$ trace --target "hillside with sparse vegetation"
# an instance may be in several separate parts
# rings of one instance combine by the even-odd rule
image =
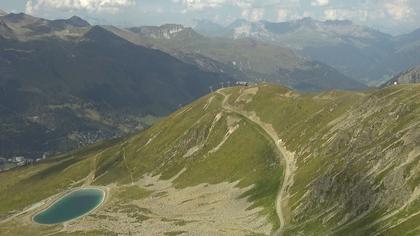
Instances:
[[[97,144],[37,165],[0,174],[0,235],[86,234],[91,235],[140,235],[144,234],[167,235],[187,234],[264,235],[276,234],[291,235],[419,235],[418,213],[420,209],[418,187],[420,176],[419,162],[420,152],[420,85],[401,85],[363,92],[345,92],[301,93],[279,86],[262,84],[257,86],[221,89],[186,106],[144,131],[126,138]],[[63,225],[42,226],[31,222],[31,216],[71,189],[96,185],[106,190],[106,200],[102,206],[90,215]]]

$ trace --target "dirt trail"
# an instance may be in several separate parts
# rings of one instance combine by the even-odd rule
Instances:
[[[128,164],[126,160],[126,153],[125,148],[122,149],[123,161],[125,166],[130,175],[131,184],[133,185],[134,184],[134,180],[132,170],[130,169]]]
[[[285,200],[286,191],[287,187],[291,184],[292,178],[292,174],[295,170],[294,153],[287,150],[283,141],[279,137],[272,125],[264,122],[257,116],[255,112],[252,112],[241,110],[239,108],[231,106],[228,102],[229,95],[224,94],[222,89],[217,91],[217,93],[225,97],[222,103],[222,106],[225,110],[239,114],[256,124],[263,129],[274,142],[278,150],[284,158],[285,164],[285,172],[282,184],[277,197],[276,210],[280,223],[280,228],[272,235],[282,235],[284,230],[285,222],[285,216],[283,208],[283,204]]]

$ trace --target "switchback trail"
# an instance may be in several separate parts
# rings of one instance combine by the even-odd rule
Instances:
[[[279,229],[273,235],[282,235],[284,230],[285,222],[285,217],[283,207],[287,187],[290,185],[292,179],[291,177],[294,171],[295,167],[294,158],[294,154],[286,149],[285,145],[276,132],[272,125],[264,122],[257,116],[255,112],[244,111],[232,106],[228,102],[229,95],[223,94],[223,89],[216,92],[224,97],[222,104],[222,108],[228,111],[236,113],[246,118],[254,123],[264,130],[267,134],[273,141],[275,145],[278,150],[282,155],[284,159],[285,163],[284,177],[277,197],[276,206],[276,211],[279,219],[280,225]]]

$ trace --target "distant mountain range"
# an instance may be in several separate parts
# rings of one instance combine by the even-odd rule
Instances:
[[[223,33],[225,38],[202,35],[204,26],[197,30],[179,25],[147,26],[124,29],[111,26],[93,26],[79,17],[57,20],[47,20],[20,13],[0,13],[0,20],[0,112],[0,155],[26,155],[37,156],[45,152],[55,153],[75,148],[102,140],[120,136],[148,126],[157,119],[215,89],[239,81],[259,82],[264,81],[283,84],[292,88],[309,92],[336,89],[353,90],[365,89],[366,85],[343,74],[350,74],[335,65],[331,66],[323,60],[313,59],[305,54],[309,48],[297,49],[298,41],[293,45],[276,43],[278,39],[270,40],[257,33],[263,27],[274,35],[284,32],[296,32],[300,25],[305,25],[302,35],[307,35],[310,43],[318,38],[310,38],[310,27],[315,22],[309,19],[284,25],[266,22],[252,23],[239,20],[226,29],[233,29]],[[417,59],[415,42],[418,33],[398,37],[398,41],[403,43],[399,55],[411,55],[413,62]],[[330,35],[337,34],[354,24],[347,22],[323,22],[323,31],[328,24],[331,29]],[[357,40],[365,39],[370,44],[391,37],[373,30],[369,35],[358,33]],[[213,24],[208,24],[210,34],[224,30]],[[340,41],[346,41],[351,33],[346,31]],[[256,27],[247,31],[246,24]],[[327,42],[312,45],[329,46]],[[405,67],[402,58],[397,65]],[[354,27],[356,32],[362,31],[362,27]]]
[[[257,81],[266,81],[283,84],[298,90],[311,91],[316,91],[334,89],[362,89],[366,87],[363,84],[347,77],[331,67],[322,63],[310,60],[287,48],[269,44],[251,39],[242,39],[236,40],[224,38],[210,38],[199,34],[191,28],[185,27],[178,25],[169,24],[158,27],[154,26],[148,26],[132,28],[124,30],[113,27],[108,27],[109,30],[122,37],[134,43],[164,51],[188,63],[194,64],[204,70],[215,72],[222,72],[230,75],[238,80]]]
[[[244,20],[238,20],[225,27],[206,21],[200,21],[195,28],[196,31],[208,36],[234,38],[232,39],[251,38],[259,41],[290,48],[305,55],[314,60],[322,62],[333,67],[344,74],[350,77],[371,85],[376,85],[388,80],[395,75],[403,71],[420,64],[420,29],[409,34],[395,37],[370,28],[354,24],[350,21],[319,21],[309,18],[289,22],[277,23],[265,21],[251,22]]]
[[[7,34],[2,34],[0,38],[0,156],[23,155],[30,157],[40,156],[44,152],[54,153],[72,149],[88,144],[126,134],[148,126],[155,120],[209,92],[211,86],[216,88],[222,81],[233,80],[225,74],[208,72],[201,70],[195,66],[183,62],[163,52],[133,44],[101,27],[90,25],[78,17],[62,20],[50,21],[22,14],[8,14],[0,18],[3,28],[2,33],[7,29]]]

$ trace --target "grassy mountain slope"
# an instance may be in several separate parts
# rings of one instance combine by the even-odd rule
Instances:
[[[420,210],[418,202],[420,139],[420,85],[402,85],[362,93],[340,92],[329,92],[314,94],[301,94],[282,87],[263,84],[257,87],[224,89],[202,98],[178,111],[147,130],[123,140],[99,144],[36,166],[0,174],[0,231],[11,234],[32,235],[56,232],[78,234],[83,231],[92,234],[148,234],[203,233],[232,235],[282,233],[286,235],[417,235],[419,226],[417,217]],[[102,186],[107,192],[107,199],[103,206],[91,215],[62,226],[40,226],[30,222],[30,216],[65,191],[77,186]]]
[[[306,235],[372,235],[376,233],[387,233],[391,235],[415,230],[415,226],[411,225],[418,209],[417,202],[417,161],[420,153],[419,146],[420,137],[419,104],[419,86],[399,86],[383,90],[357,94],[341,93],[332,92],[313,96],[300,96],[290,93],[285,96],[278,95],[282,90],[267,87],[260,93],[264,95],[245,106],[245,110],[254,111],[264,122],[271,123],[290,151],[295,153],[295,171],[286,195],[286,209],[290,214],[285,229],[286,234],[294,235],[302,232]],[[275,110],[269,104],[280,104]]]
[[[0,72],[2,76],[0,80],[0,106],[1,114],[0,151],[1,155],[24,155],[35,156],[47,151],[52,152],[66,150],[88,143],[126,133],[149,125],[153,118],[164,116],[208,92],[210,86],[215,86],[228,78],[222,75],[203,71],[194,66],[185,63],[165,53],[133,44],[97,26],[92,28],[77,40],[64,40],[53,38],[25,41],[0,39]]]
[[[257,126],[238,115],[223,110],[221,104],[223,99],[221,95],[210,95],[184,108],[145,132],[114,144],[92,147],[48,163],[14,172],[4,173],[1,177],[1,215],[6,219],[7,212],[24,207],[67,189],[83,185],[94,185],[107,186],[109,197],[105,206],[88,220],[93,223],[75,222],[73,229],[92,230],[104,230],[103,228],[97,229],[97,224],[105,225],[106,230],[122,233],[136,233],[153,232],[157,234],[189,230],[196,232],[243,234],[250,233],[260,233],[267,234],[279,224],[275,209],[275,202],[282,175],[279,156],[266,134]],[[42,233],[60,229],[61,227],[41,227],[30,223],[21,229],[14,228],[14,224],[20,221],[20,216],[0,226],[0,232],[37,232]],[[177,209],[173,213],[160,208],[161,203],[168,209]],[[28,195],[31,190],[28,186],[38,186],[37,190]],[[117,221],[120,227],[110,223]],[[13,182],[4,181],[13,177]]]

